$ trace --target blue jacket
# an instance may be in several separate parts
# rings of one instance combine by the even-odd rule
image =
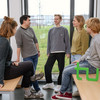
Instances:
[[[9,41],[4,37],[0,36],[0,84],[4,84],[3,81],[4,80],[4,76],[5,68],[10,67],[11,63],[12,64],[11,60],[12,54],[12,50],[10,46]]]

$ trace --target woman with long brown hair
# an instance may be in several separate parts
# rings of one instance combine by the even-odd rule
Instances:
[[[13,62],[11,61],[12,55],[12,50],[10,45],[9,40],[12,35],[13,37],[16,32],[17,24],[17,22],[12,18],[10,18],[5,16],[4,19],[3,23],[1,24],[0,33],[0,88],[1,88],[5,85],[3,81],[4,79],[7,80],[19,77],[19,76],[23,75],[22,84],[21,86],[24,88],[24,94],[25,92],[24,97],[27,98],[35,98],[36,96],[36,95],[31,93],[30,90],[29,86],[31,81],[32,81],[33,70],[33,66],[32,62],[27,61],[25,62]]]

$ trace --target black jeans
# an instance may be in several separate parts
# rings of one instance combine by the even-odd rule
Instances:
[[[52,77],[51,72],[54,64],[57,59],[58,63],[59,73],[58,79],[57,82],[58,80],[58,85],[61,85],[62,76],[63,68],[64,70],[65,58],[65,53],[51,53],[49,56],[45,65],[45,73],[46,83],[52,83]]]
[[[23,75],[22,84],[21,86],[25,88],[29,87],[30,85],[30,81],[31,83],[30,78],[33,74],[34,72],[32,71],[34,71],[32,62],[30,61],[26,61],[24,62],[20,62],[18,66],[14,66],[12,65],[8,67],[6,67],[4,75],[4,79],[7,80],[19,77],[19,76]]]

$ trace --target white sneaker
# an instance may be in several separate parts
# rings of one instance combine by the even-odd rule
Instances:
[[[45,85],[41,88],[46,89],[54,89],[54,83],[49,83]]]
[[[55,92],[58,93],[60,91],[61,85],[57,85],[55,89]]]
[[[43,98],[44,95],[41,91],[40,89],[35,95],[40,98]]]
[[[43,95],[44,96],[42,92],[40,91],[36,92],[38,93],[33,93],[29,95],[25,95],[24,93],[24,98],[27,99],[43,99]]]
[[[32,93],[36,93],[35,89],[32,87],[30,89],[31,94]]]

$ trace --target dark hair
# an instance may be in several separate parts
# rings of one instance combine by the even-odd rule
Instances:
[[[0,32],[0,34],[2,37],[9,38],[14,35],[13,29],[18,25],[16,21],[12,18],[4,16],[4,20],[1,25]]]
[[[22,26],[24,19],[26,22],[27,18],[31,18],[30,17],[29,15],[22,15],[20,18],[20,23]]]

